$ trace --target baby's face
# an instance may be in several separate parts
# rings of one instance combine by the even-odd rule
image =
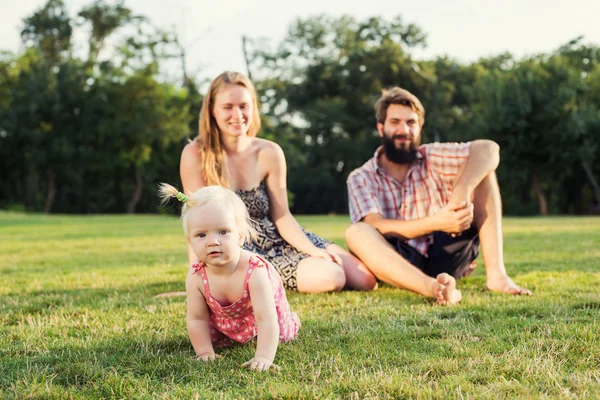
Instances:
[[[238,229],[233,214],[214,204],[207,205],[193,208],[189,210],[186,216],[187,220],[188,238],[191,247],[198,260],[204,262],[210,267],[228,267],[233,262],[237,263],[239,256],[243,235]]]

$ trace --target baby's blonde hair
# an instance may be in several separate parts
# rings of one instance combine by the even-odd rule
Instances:
[[[174,187],[165,183],[160,183],[158,192],[161,199],[161,204],[165,204],[171,198],[176,198],[184,203],[181,212],[182,225],[185,235],[189,237],[186,215],[191,208],[200,207],[211,204],[217,204],[221,210],[229,212],[233,214],[237,229],[244,235],[244,240],[248,241],[256,238],[256,232],[251,223],[251,219],[244,203],[234,192],[226,188],[219,186],[207,186],[199,189],[189,196],[187,196],[180,192]]]

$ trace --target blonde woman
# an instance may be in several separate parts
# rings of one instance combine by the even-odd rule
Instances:
[[[340,247],[304,230],[293,217],[288,207],[286,179],[286,161],[283,151],[276,143],[256,137],[260,129],[260,118],[256,93],[251,81],[242,74],[235,72],[225,72],[217,77],[211,84],[203,103],[199,121],[199,136],[183,149],[180,165],[180,174],[185,194],[189,194],[205,186],[218,185],[231,189],[243,200],[254,222],[253,227],[257,232],[257,238],[243,247],[247,250],[259,254],[272,263],[280,275],[287,289],[311,293],[338,291],[344,288],[370,291],[378,286],[373,274],[356,258]],[[190,266],[197,263],[196,255],[190,250],[189,255]]]

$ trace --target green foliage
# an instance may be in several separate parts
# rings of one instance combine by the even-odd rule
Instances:
[[[507,267],[513,279],[534,291],[531,297],[514,297],[486,292],[484,269],[480,259],[474,274],[458,283],[465,299],[456,307],[441,307],[417,295],[385,285],[374,291],[310,295],[287,292],[291,305],[303,323],[296,341],[279,346],[275,362],[283,368],[280,372],[263,374],[238,368],[253,355],[256,343],[217,350],[224,357],[211,365],[196,362],[186,333],[184,298],[153,298],[161,292],[183,289],[187,262],[180,222],[173,216],[48,216],[37,214],[0,213],[0,272],[4,283],[0,288],[0,398],[318,398],[490,398],[600,398],[600,346],[597,336],[600,303],[598,261],[600,254],[600,218],[538,218],[506,219],[504,226]],[[300,217],[302,225],[341,244],[348,217]]]
[[[539,205],[540,212],[566,212],[559,208],[568,194],[563,188],[580,174],[582,161],[594,159],[597,153],[595,125],[598,106],[584,97],[587,90],[587,82],[582,77],[583,70],[573,65],[573,55],[565,56],[561,51],[549,56],[542,55],[519,61],[507,69],[491,69],[481,75],[477,86],[475,113],[470,121],[477,137],[492,139],[500,145],[502,150],[501,183],[505,182],[512,187],[511,192],[517,194],[516,200],[526,202],[532,192]]]
[[[508,214],[565,213],[599,213],[600,205],[600,48],[576,37],[553,52],[517,59],[507,52],[464,65],[444,56],[429,60],[413,60],[411,50],[426,45],[426,34],[417,26],[405,23],[401,17],[357,19],[319,15],[292,22],[284,39],[273,48],[265,41],[249,40],[249,63],[262,106],[262,136],[280,143],[288,160],[288,185],[295,213],[346,212],[346,176],[370,158],[379,143],[373,105],[383,88],[400,85],[419,96],[427,111],[422,141],[464,141],[486,138],[500,143],[502,160],[497,172],[502,190],[504,209]],[[183,74],[183,83],[167,82],[162,72],[166,60],[185,60],[185,53],[173,32],[162,31],[118,1],[95,0],[82,8],[72,20],[62,0],[50,0],[25,20],[21,34],[26,48],[21,54],[0,53],[0,168],[4,171],[0,186],[0,208],[22,204],[27,210],[53,212],[156,212],[155,182],[177,182],[179,153],[189,138],[197,136],[197,120],[203,98],[198,89],[200,81]],[[87,35],[88,53],[83,59],[73,54],[72,39],[76,33]]]
[[[113,5],[107,4],[100,0],[96,0],[92,5],[83,8],[77,15],[91,25],[91,32],[89,38],[89,51],[88,62],[91,67],[96,63],[100,51],[103,47],[105,39],[115,32],[114,31],[135,20],[143,20],[141,17],[133,15],[131,10],[125,7],[123,1]]]
[[[381,89],[390,86],[401,86],[415,93],[424,104],[427,111],[422,141],[464,141],[487,138],[499,143],[502,150],[502,163],[497,173],[503,190],[505,211],[514,214],[593,212],[593,204],[600,204],[600,188],[597,182],[599,145],[600,88],[599,47],[582,45],[581,38],[573,40],[552,54],[515,60],[508,52],[464,66],[444,57],[415,62],[409,53],[410,47],[424,45],[425,37],[417,27],[403,24],[399,17],[390,21],[372,18],[359,22],[350,17],[333,18],[319,16],[292,23],[285,40],[273,51],[262,43],[253,53],[254,74],[262,77],[256,82],[269,122],[267,134],[281,143],[289,158],[289,188],[296,195],[295,212],[342,212],[346,210],[345,179],[350,171],[371,157],[379,141],[375,128],[373,105]]]
[[[64,3],[62,0],[48,0],[48,2],[31,16],[24,20],[25,26],[21,33],[24,44],[29,48],[34,48],[39,49],[47,61],[52,65],[56,65],[63,59],[69,56],[71,49],[72,29],[72,22],[69,16]]]
[[[3,84],[0,93],[0,162],[7,175],[0,184],[0,204],[23,203],[28,210],[53,212],[134,212],[139,206],[145,211],[156,211],[155,183],[162,180],[177,181],[177,160],[186,138],[194,134],[189,122],[198,118],[189,108],[198,105],[202,98],[197,92],[181,89],[168,82],[160,82],[159,61],[170,57],[178,47],[171,35],[154,29],[143,17],[135,15],[121,3],[110,5],[100,0],[81,10],[79,25],[70,20],[62,1],[51,0],[30,18],[25,19],[23,38],[29,49],[17,57],[6,53],[0,63],[0,78]],[[89,54],[86,60],[71,56],[71,26],[89,27]],[[107,38],[128,27],[135,28],[133,33],[119,36],[115,56],[110,61],[99,58]]]
[[[417,87],[407,48],[424,45],[424,35],[416,26],[403,24],[399,16],[391,21],[379,18],[371,18],[361,22],[347,16],[336,19],[324,16],[319,16],[298,21],[291,25],[286,38],[273,52],[258,46],[252,54],[253,64],[264,78],[256,82],[270,123],[269,128],[275,138],[280,139],[289,161],[288,186],[295,196],[294,211],[320,213],[343,210],[347,208],[345,179],[350,171],[359,166],[371,156],[379,141],[375,129],[373,105],[381,89],[401,81],[414,91]]]

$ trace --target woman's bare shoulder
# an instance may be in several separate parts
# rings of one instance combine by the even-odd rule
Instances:
[[[283,155],[283,151],[281,147],[276,143],[272,141],[265,139],[259,138],[255,138],[255,144],[257,151],[260,156],[264,156],[270,158],[277,158],[282,155]]]
[[[184,162],[197,163],[201,160],[200,147],[198,142],[199,141],[195,140],[190,142],[186,145],[182,151],[181,158],[181,162],[184,163]]]

